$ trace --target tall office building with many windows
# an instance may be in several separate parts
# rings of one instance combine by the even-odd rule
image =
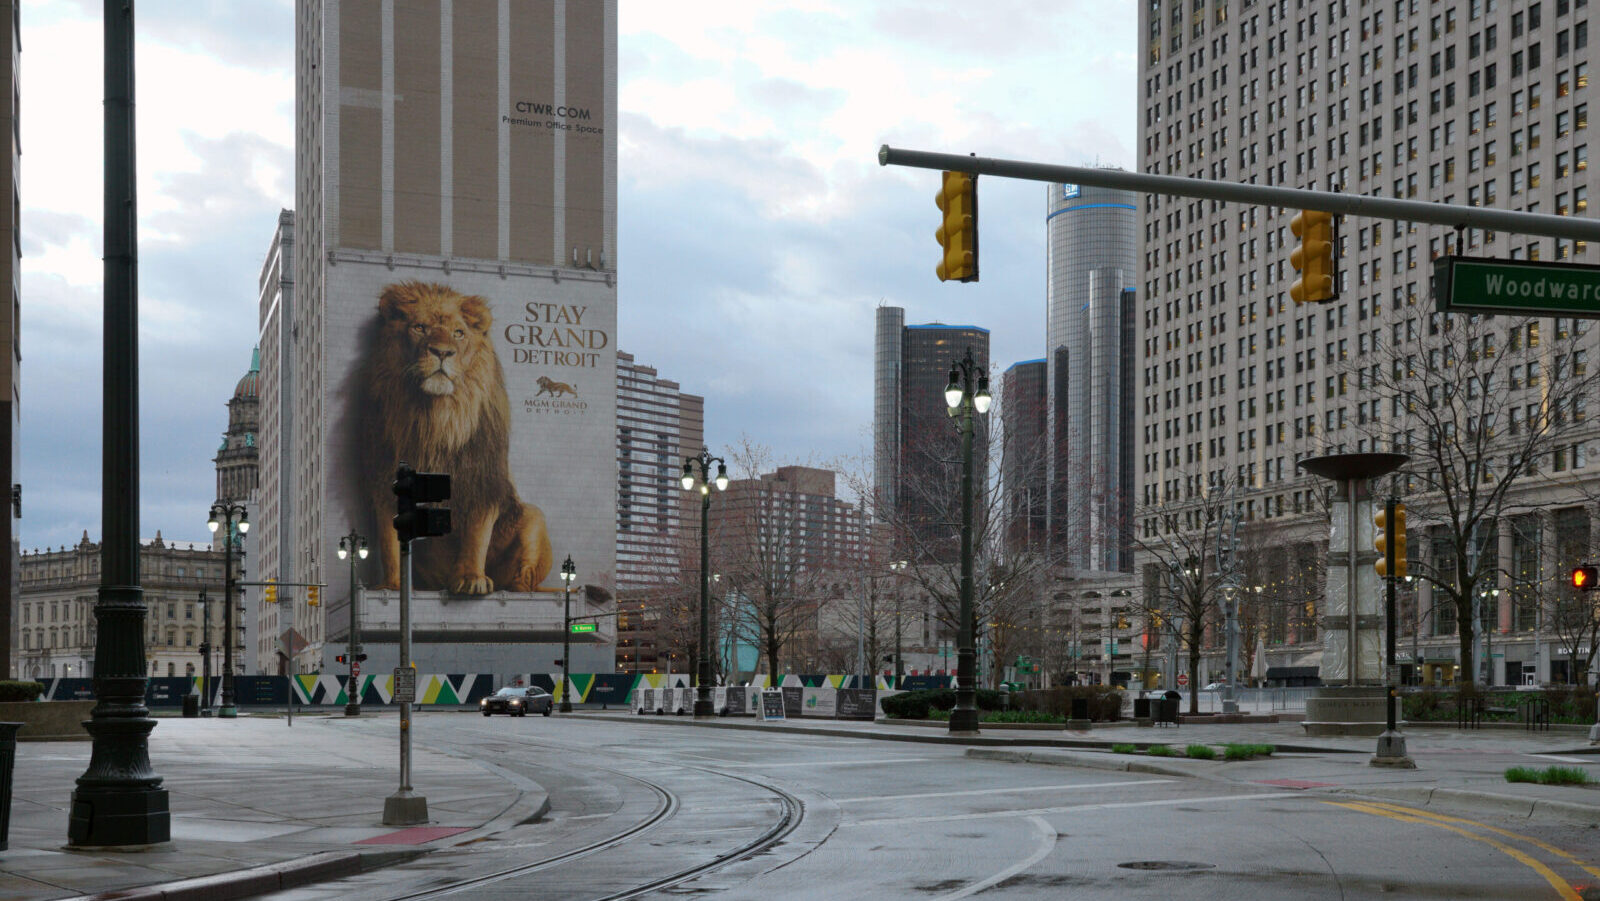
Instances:
[[[618,484],[617,521],[617,588],[624,590],[656,586],[678,580],[685,535],[697,527],[699,497],[680,486],[681,469],[684,459],[700,452],[704,438],[704,397],[681,391],[679,383],[660,377],[655,368],[638,363],[631,353],[617,352],[617,432]]]
[[[1139,536],[1157,540],[1166,521],[1190,528],[1200,498],[1228,491],[1227,508],[1243,522],[1245,578],[1281,602],[1264,611],[1268,649],[1315,640],[1318,563],[1327,534],[1322,483],[1297,471],[1297,460],[1325,453],[1402,449],[1423,457],[1421,412],[1490,395],[1495,407],[1452,423],[1444,441],[1485,442],[1463,460],[1487,491],[1517,459],[1503,445],[1538,422],[1556,437],[1522,472],[1506,516],[1483,526],[1470,553],[1499,560],[1478,614],[1495,641],[1494,683],[1555,675],[1549,621],[1538,616],[1569,553],[1593,553],[1585,495],[1598,481],[1589,459],[1594,437],[1584,398],[1551,412],[1551,393],[1586,370],[1597,332],[1569,319],[1520,324],[1436,314],[1429,292],[1430,263],[1457,248],[1470,257],[1595,262],[1584,242],[1344,216],[1336,237],[1338,298],[1326,304],[1297,305],[1290,299],[1293,210],[1146,194],[1141,203],[1137,367]],[[1585,215],[1591,185],[1589,7],[1583,0],[1501,3],[1494,0],[1273,0],[1157,0],[1139,7],[1140,168],[1151,173],[1566,215]],[[1401,653],[1419,675],[1448,674],[1456,620],[1425,585],[1408,604],[1414,645]],[[1417,509],[1411,525],[1411,553],[1439,565],[1449,561],[1440,523]],[[1432,373],[1442,388],[1430,396],[1404,398],[1391,390],[1396,381]],[[1451,367],[1494,359],[1497,373],[1450,382]],[[1583,540],[1556,545],[1556,523],[1572,509]],[[1482,331],[1456,353],[1444,347],[1452,329]],[[1166,577],[1154,571],[1143,581],[1151,591]]]

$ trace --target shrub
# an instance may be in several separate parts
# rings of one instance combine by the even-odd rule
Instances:
[[[1274,746],[1266,744],[1227,743],[1224,748],[1224,759],[1231,761],[1252,759],[1258,756],[1270,756],[1275,750]]]
[[[1503,773],[1506,781],[1516,783],[1535,783],[1549,785],[1586,785],[1592,781],[1587,772],[1580,768],[1572,767],[1552,766],[1542,770],[1529,767],[1518,766],[1509,768]]]
[[[1082,685],[1078,686],[1061,686],[1049,689],[1012,693],[1011,704],[1013,708],[1040,710],[1057,715],[1065,719],[1071,712],[1071,701],[1075,698],[1087,698],[1089,718],[1093,721],[1107,722],[1120,720],[1124,702],[1123,689],[1113,685]]]
[[[1001,710],[999,711],[984,711],[980,718],[983,722],[1006,723],[1048,723],[1059,724],[1064,722],[1061,717],[1046,712],[1031,710]]]
[[[907,692],[885,698],[882,703],[886,715],[893,718],[918,719],[930,719],[930,712],[939,710],[948,711],[956,706],[956,693],[955,689],[941,688],[921,691]],[[975,704],[980,711],[1006,711],[1005,693],[987,689],[977,689],[975,693]],[[1010,709],[1016,709],[1018,705],[1012,704]]]
[[[1110,749],[1112,753],[1123,754],[1131,754],[1135,753],[1136,749],[1135,745],[1131,744],[1113,744]]]
[[[27,701],[34,701],[44,692],[45,686],[41,683],[30,681],[0,681],[0,702]]]
[[[928,719],[930,711],[930,704],[927,696],[931,692],[909,692],[887,697],[881,701],[886,715],[891,718],[910,719]]]
[[[1185,750],[1185,755],[1192,759],[1202,759],[1209,760],[1216,758],[1216,753],[1214,749],[1207,745],[1199,744],[1189,744]]]
[[[1169,747],[1165,745],[1153,745],[1146,749],[1146,755],[1154,757],[1171,757],[1175,756],[1173,750]]]

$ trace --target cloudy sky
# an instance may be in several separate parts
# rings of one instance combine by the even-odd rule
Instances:
[[[936,172],[878,166],[878,145],[1078,164],[1134,165],[1136,7],[1125,0],[995,0],[982,4],[919,0],[620,0],[619,347],[707,399],[707,439],[716,453],[745,436],[770,448],[776,462],[824,462],[867,453],[870,444],[873,310],[882,303],[906,307],[908,322],[970,323],[990,328],[997,367],[1043,355],[1045,185],[985,178],[981,184],[982,282],[972,286],[936,280]],[[256,284],[279,209],[293,206],[293,0],[163,0],[138,5],[142,535],[201,541],[215,488],[213,464],[234,385],[248,367],[257,332]],[[102,50],[99,0],[49,0],[22,9],[22,548],[29,550],[100,539]]]

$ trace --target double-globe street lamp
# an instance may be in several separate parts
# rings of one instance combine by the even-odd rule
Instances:
[[[340,559],[349,559],[349,627],[347,639],[348,688],[345,716],[359,716],[361,707],[360,670],[361,645],[356,560],[368,558],[369,551],[366,539],[353,530],[349,534],[340,538],[337,554]]]
[[[561,566],[560,575],[563,582],[564,596],[562,677],[560,711],[569,714],[572,710],[569,675],[570,669],[570,639],[571,629],[570,606],[570,588],[576,576],[576,567],[569,553]]]
[[[242,536],[249,531],[248,512],[244,504],[218,502],[212,505],[207,525],[212,534],[221,529],[224,554],[224,659],[222,679],[222,697],[218,717],[233,718],[238,714],[235,702],[233,650],[235,638],[233,589],[234,585],[233,562],[235,553],[242,549]]]
[[[894,594],[895,622],[894,688],[899,689],[903,673],[903,664],[902,641],[903,634],[902,603],[899,579],[909,564],[907,560],[896,560],[889,563],[890,570],[895,573]]]
[[[698,467],[699,489],[701,493],[700,590],[699,650],[696,699],[692,713],[697,718],[714,716],[710,685],[712,676],[710,648],[708,523],[710,504],[710,486],[714,483],[719,491],[727,489],[728,481],[725,459],[710,454],[708,448],[704,448],[697,456],[685,458],[681,482],[684,490],[693,490],[696,485],[696,467]],[[715,478],[711,477],[710,467],[713,462],[717,464]]]
[[[976,414],[986,414],[991,404],[987,374],[977,366],[968,347],[963,357],[952,366],[944,394],[950,415],[959,420],[962,447],[961,510],[961,571],[957,658],[957,689],[956,704],[949,721],[949,733],[974,733],[978,731],[978,713],[975,701],[976,682],[975,635],[973,533],[973,441]]]

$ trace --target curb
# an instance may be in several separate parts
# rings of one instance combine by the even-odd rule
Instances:
[[[356,874],[410,860],[428,853],[430,849],[397,851],[324,852],[288,861],[227,873],[79,896],[71,901],[230,901]]]
[[[1389,788],[1366,788],[1328,789],[1329,793],[1354,795],[1408,802],[1426,807],[1437,806],[1472,810],[1476,812],[1530,818],[1541,815],[1587,824],[1600,824],[1600,806],[1567,801],[1506,795],[1461,789],[1417,787],[1393,787]]]
[[[970,758],[1022,763],[1139,773],[1189,778],[1201,775],[1184,767],[1121,757],[1107,757],[1092,753],[1052,752],[1044,754],[1006,749],[982,748],[967,749],[965,756]]]
[[[1100,751],[1108,750],[1110,745],[1123,742],[1107,738],[1092,739],[1010,736],[951,736],[946,733],[919,735],[804,726],[789,726],[755,720],[742,722],[723,719],[699,721],[686,717],[646,717],[617,717],[620,722],[668,726],[678,725],[695,727],[809,734],[883,741],[962,745],[972,747],[1011,748],[1015,747],[1066,748]],[[1290,745],[1273,742],[1275,750],[1280,753],[1311,754],[1371,754],[1370,749],[1349,749],[1303,745]],[[1175,744],[1179,736],[1174,736],[1174,742],[1153,742]]]

